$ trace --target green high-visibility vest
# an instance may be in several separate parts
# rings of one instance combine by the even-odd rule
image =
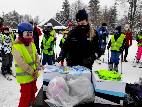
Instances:
[[[47,40],[47,38],[44,37],[46,36],[43,36],[43,41],[42,39],[43,45],[43,49],[44,47],[43,52],[45,54],[50,55],[54,55],[54,49],[53,51],[54,47],[54,41],[55,37],[54,36],[50,36]],[[53,49],[49,51],[48,49],[50,48]]]
[[[125,35],[123,34],[121,34],[119,38],[115,41],[114,36],[115,35],[112,35],[111,40],[111,50],[120,51],[120,47],[122,46],[124,38],[125,38]]]
[[[31,43],[32,47],[32,55],[30,55],[24,44],[19,44],[15,43],[14,45],[13,43],[13,50],[15,48],[20,54],[23,58],[23,60],[24,60],[26,64],[30,65],[33,69],[34,70],[36,70],[37,67],[36,62],[36,48],[34,43]],[[16,71],[16,76],[17,82],[21,84],[28,83],[32,82],[34,79],[31,75],[26,72],[20,67],[18,66],[16,60],[14,60]]]
[[[51,31],[50,30],[50,35],[53,36],[55,36],[56,33],[54,29]]]
[[[142,41],[142,35],[138,35],[137,38],[137,39]],[[138,44],[138,46],[142,46],[142,42],[138,42],[137,46]]]

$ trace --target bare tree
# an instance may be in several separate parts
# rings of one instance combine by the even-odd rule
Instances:
[[[72,16],[70,16],[73,21],[75,21],[75,16],[79,9],[80,10],[84,8],[85,8],[85,4],[82,4],[84,3],[80,0],[78,0],[76,1],[72,4],[71,3],[70,14]]]

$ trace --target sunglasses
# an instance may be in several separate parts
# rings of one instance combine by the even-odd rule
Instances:
[[[23,36],[33,36],[33,31],[24,31],[23,34]]]

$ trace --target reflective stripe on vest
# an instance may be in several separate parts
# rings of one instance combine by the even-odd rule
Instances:
[[[31,43],[32,51],[32,55],[30,55],[24,44],[15,44],[17,43],[13,44],[13,50],[15,48],[19,53],[22,57],[25,63],[32,67],[33,71],[34,69],[35,71],[37,66],[35,62],[36,58],[36,48],[34,43]],[[20,67],[18,65],[16,61],[14,60],[16,71],[16,76],[17,82],[24,84],[24,83],[28,83],[34,80],[34,79],[30,74],[25,71]]]
[[[28,63],[28,65],[32,66],[36,63],[33,62],[29,62],[31,63]],[[19,67],[18,64],[15,64],[15,67]]]
[[[111,50],[121,51],[120,50],[121,45],[122,46],[124,38],[125,38],[125,35],[123,34],[121,34],[119,38],[115,41],[114,36],[115,35],[112,35],[111,40]]]
[[[19,72],[21,73],[16,73],[16,76],[25,76],[29,75],[30,77],[30,74],[26,72]]]

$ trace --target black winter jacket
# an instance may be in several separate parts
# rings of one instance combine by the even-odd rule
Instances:
[[[73,28],[73,30],[69,32],[68,36],[65,41],[61,50],[61,52],[59,56],[62,59],[66,58],[67,64],[69,66],[74,66],[79,65],[87,67],[91,69],[92,67],[93,62],[94,64],[94,60],[101,56],[100,53],[98,42],[98,37],[96,36],[90,41],[88,36],[86,35],[88,34],[81,34],[77,29],[76,27],[74,30]]]

